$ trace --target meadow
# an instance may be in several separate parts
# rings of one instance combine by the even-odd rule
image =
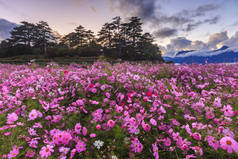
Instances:
[[[216,159],[238,159],[238,65],[212,64],[201,65],[195,64],[188,65],[156,64],[120,63],[112,65],[106,62],[97,62],[92,65],[81,65],[77,64],[61,65],[52,62],[44,67],[31,62],[27,65],[0,64],[0,158],[29,158],[42,159],[46,158],[53,159],[77,159],[81,158],[90,159],[125,159],[129,158],[140,159],[160,158],[176,159],[189,158]]]

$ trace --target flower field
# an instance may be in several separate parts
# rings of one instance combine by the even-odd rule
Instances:
[[[159,158],[178,159],[200,158],[209,159],[238,159],[238,65],[209,64],[205,65],[183,65],[179,66],[163,64],[132,64],[126,63],[110,65],[104,62],[98,62],[90,66],[85,66],[74,64],[67,66],[60,66],[56,64],[50,64],[46,66],[28,65],[18,65],[0,64],[0,158],[19,158],[80,159],[124,159],[128,158],[141,159]]]

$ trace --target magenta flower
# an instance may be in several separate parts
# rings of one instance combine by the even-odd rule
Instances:
[[[143,120],[142,122],[142,126],[145,131],[148,132],[150,131],[151,127],[148,123],[147,125]]]
[[[14,122],[18,120],[18,115],[17,114],[13,112],[14,113],[8,114],[7,119],[7,124],[13,124]]]
[[[222,149],[227,150],[228,153],[232,153],[233,151],[237,153],[238,153],[238,144],[233,138],[226,136],[227,137],[223,137],[220,141],[220,144]]]
[[[39,153],[42,158],[47,158],[52,155],[50,154],[53,152],[54,152],[53,146],[49,145],[45,145],[47,146],[43,146],[41,149]]]
[[[28,117],[29,119],[27,120],[35,120],[38,116],[38,111],[34,109],[29,113]]]
[[[25,156],[25,157],[29,158],[33,158],[35,155],[35,150],[29,149],[31,150],[28,150]]]
[[[113,128],[115,124],[116,123],[112,120],[110,120],[107,122],[107,126],[111,128]]]
[[[82,153],[80,152],[86,151],[86,145],[83,141],[79,140],[76,145],[76,149],[78,153]]]
[[[156,158],[154,159],[159,159],[158,148],[157,143],[153,143],[155,144],[152,144],[153,150],[153,156]]]
[[[158,125],[157,124],[157,121],[155,119],[151,118],[150,121],[150,123],[154,126]]]
[[[9,159],[14,158],[19,154],[19,149],[15,146],[13,146],[13,150],[10,151],[8,155],[8,157]]]
[[[198,133],[196,132],[192,134],[193,138],[196,140],[201,140],[201,135]]]
[[[133,139],[132,139],[131,143],[131,147],[133,152],[138,153],[142,152],[143,148],[143,146],[138,139],[139,138],[135,138]]]
[[[68,145],[72,138],[71,134],[69,132],[63,131],[61,131],[57,133],[53,136],[53,142],[57,145],[63,145],[61,144],[65,145]]]
[[[79,134],[81,133],[81,129],[82,127],[80,123],[77,123],[75,126],[75,131],[78,135]]]
[[[209,146],[213,147],[215,150],[218,150],[219,146],[220,146],[219,141],[218,141],[212,136],[207,136],[206,139],[207,143],[208,141]]]
[[[224,113],[224,115],[229,117],[233,116],[233,111],[231,106],[229,105],[225,106],[224,106],[222,110]]]
[[[31,136],[37,136],[36,131],[32,128],[31,127],[28,131]]]
[[[83,127],[82,132],[85,137],[87,134],[87,128],[85,127]]]

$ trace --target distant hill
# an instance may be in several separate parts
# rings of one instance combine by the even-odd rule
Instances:
[[[0,17],[0,41],[10,37],[10,32],[13,28],[17,26],[17,24],[9,21],[5,19],[1,19]]]
[[[174,57],[169,57],[163,56],[164,60],[167,61],[173,61],[174,63],[178,63],[182,64],[184,63],[188,64],[197,63],[201,64],[210,63],[233,63],[238,62],[238,47],[233,47],[229,48],[228,46],[223,46],[219,49],[215,50],[201,50],[193,51],[195,50],[187,51],[181,51],[177,53],[176,53]]]

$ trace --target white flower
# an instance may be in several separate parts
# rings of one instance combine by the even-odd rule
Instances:
[[[114,155],[112,155],[112,159],[118,159],[118,157]]]
[[[94,145],[98,150],[103,146],[104,142],[100,140],[96,140],[94,143]]]

